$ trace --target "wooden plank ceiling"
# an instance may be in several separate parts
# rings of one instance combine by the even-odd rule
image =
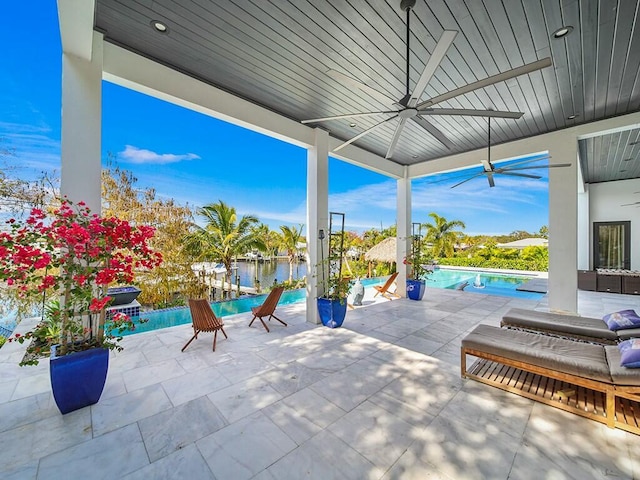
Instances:
[[[95,29],[104,33],[107,40],[298,121],[341,114],[399,109],[393,102],[405,96],[406,57],[406,15],[397,0],[97,0]],[[421,97],[422,101],[482,79],[549,56],[553,66],[447,100],[434,106],[440,108],[491,109],[525,112],[521,119],[491,119],[493,145],[635,111],[640,108],[640,33],[637,27],[640,0],[418,0],[411,16],[410,89],[416,84],[444,29],[459,32]],[[486,144],[487,118],[442,115],[427,117],[454,144],[450,150],[414,122],[408,122],[390,161],[408,165],[482,147]],[[640,146],[627,144],[638,140],[637,129],[580,141],[581,162],[587,183],[640,177]],[[354,119],[342,119],[319,123],[334,136],[345,141],[389,117],[384,115]],[[354,143],[362,148],[384,157],[395,130],[395,121],[390,121]],[[329,75],[334,70],[383,93],[390,101]],[[568,24],[574,30],[563,39],[553,39],[553,32]],[[165,34],[155,31],[150,22],[160,20],[169,28]]]

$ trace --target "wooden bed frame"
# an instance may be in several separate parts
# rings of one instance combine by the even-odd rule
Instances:
[[[461,347],[461,374],[463,378],[469,378],[578,415],[600,422],[611,428],[617,428],[640,435],[640,386],[618,386],[538,366],[473,349]],[[470,368],[466,369],[467,355],[478,358]]]

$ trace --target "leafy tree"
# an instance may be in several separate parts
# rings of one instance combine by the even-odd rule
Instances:
[[[242,255],[253,248],[264,249],[264,245],[261,239],[256,236],[254,228],[259,221],[254,215],[246,215],[239,218],[234,208],[219,200],[218,202],[206,205],[197,210],[198,215],[204,219],[205,223],[204,227],[194,224],[191,231],[185,238],[188,251],[195,255],[199,260],[221,262],[226,268],[226,278],[227,284],[231,285],[231,269],[233,258],[238,255]]]
[[[271,231],[268,225],[262,223],[253,228],[253,233],[257,238],[261,240],[261,244],[264,248],[260,251],[271,259],[277,255],[278,248],[281,243],[281,237],[279,233],[272,230]]]
[[[540,228],[538,233],[540,237],[548,239],[548,235],[549,231],[548,230],[548,226],[545,225]]]
[[[289,283],[292,283],[293,279],[293,266],[299,257],[299,253],[298,244],[303,240],[302,231],[303,225],[299,225],[299,228],[291,227],[282,225],[280,228],[282,233],[281,238],[281,247],[286,250],[289,261]]]
[[[196,260],[184,247],[183,240],[192,225],[193,217],[191,209],[187,206],[177,205],[174,200],[157,198],[156,191],[151,188],[141,191],[135,188],[137,180],[131,172],[110,164],[102,172],[102,209],[105,216],[114,216],[138,224],[152,225],[156,230],[152,243],[153,248],[162,253],[164,261],[159,267],[136,278],[142,290],[140,302],[161,308],[184,302],[184,297],[200,297],[204,292],[204,287],[198,280],[190,267]]]
[[[450,221],[432,211],[429,215],[433,220],[433,223],[425,223],[421,225],[427,229],[426,240],[433,244],[432,249],[434,257],[448,257],[453,256],[455,245],[462,236],[463,232],[455,230],[456,226],[463,229],[466,228],[464,222],[457,220]]]

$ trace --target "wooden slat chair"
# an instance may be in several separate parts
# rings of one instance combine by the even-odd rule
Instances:
[[[284,290],[284,287],[277,287],[272,290],[262,305],[256,307],[252,307],[253,318],[248,326],[252,325],[256,318],[258,318],[268,333],[269,329],[263,318],[269,316],[268,320],[275,319],[287,327],[286,323],[274,315],[275,310],[282,294]]]
[[[374,298],[379,294],[388,299],[392,296],[399,297],[401,296],[394,292],[388,292],[388,290],[395,280],[398,275],[398,272],[394,272],[387,280],[383,286],[374,286],[377,292],[374,296]]]
[[[226,338],[228,338],[223,328],[223,321],[217,317],[213,311],[207,299],[189,299],[189,305],[193,324],[194,334],[192,338],[186,343],[182,349],[183,352],[195,338],[196,339],[200,332],[214,332],[213,345],[213,351],[215,351],[218,330],[220,330]]]

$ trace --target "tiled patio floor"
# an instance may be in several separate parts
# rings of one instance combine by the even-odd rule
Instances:
[[[224,318],[229,339],[219,338],[217,352],[211,352],[211,334],[204,334],[183,353],[179,350],[192,333],[188,325],[126,337],[122,353],[112,356],[106,388],[99,404],[62,416],[57,410],[50,393],[47,360],[36,367],[17,368],[21,348],[13,343],[0,349],[0,479],[232,479],[475,479],[545,479],[640,478],[640,437],[620,431],[460,377],[460,338],[478,323],[498,325],[502,314],[512,306],[545,309],[545,303],[448,290],[430,289],[422,302],[373,300],[368,290],[364,306],[348,312],[344,327],[333,330],[304,322],[304,304],[278,308],[288,327],[275,323],[269,334],[257,322],[249,329],[249,314]],[[595,317],[623,307],[640,309],[640,297],[579,292],[579,313]]]

